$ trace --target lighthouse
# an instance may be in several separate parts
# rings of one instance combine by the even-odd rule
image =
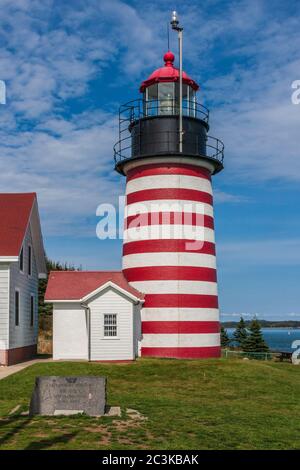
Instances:
[[[180,59],[180,68],[175,67],[175,55],[169,50],[163,57],[164,64],[150,75],[140,86],[141,97],[120,107],[119,116],[119,140],[114,148],[116,171],[126,177],[126,195],[122,267],[124,275],[131,286],[146,295],[141,314],[141,331],[140,356],[183,358],[207,358],[220,356],[220,335],[214,227],[212,177],[223,169],[224,146],[221,141],[209,135],[209,110],[198,101],[199,86],[182,68]]]

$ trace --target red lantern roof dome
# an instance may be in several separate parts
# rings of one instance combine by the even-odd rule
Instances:
[[[169,50],[163,57],[165,64],[164,66],[155,70],[149,77],[149,78],[142,82],[140,88],[140,92],[144,92],[146,88],[152,85],[157,83],[168,82],[175,82],[179,81],[179,69],[174,66],[174,62],[175,58],[174,54]],[[191,87],[196,91],[199,89],[199,85],[193,80],[183,71],[182,78],[183,83]]]

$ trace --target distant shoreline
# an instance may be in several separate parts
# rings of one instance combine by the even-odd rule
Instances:
[[[300,329],[300,321],[271,321],[261,320],[257,319],[259,323],[262,328],[285,328],[289,329],[293,328]],[[224,322],[221,322],[221,325],[225,328],[236,328],[238,321],[228,321]],[[245,323],[248,328],[249,324],[250,326],[251,320],[246,320]]]

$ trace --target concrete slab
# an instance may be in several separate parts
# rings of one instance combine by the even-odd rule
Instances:
[[[55,410],[54,412],[54,416],[68,416],[80,414],[82,414],[85,412],[82,410]]]
[[[9,413],[9,415],[11,415],[15,413],[20,409],[21,405],[18,405],[14,407]]]
[[[0,380],[1,380],[24,369],[34,364],[38,363],[53,362],[52,358],[48,358],[44,359],[42,358],[39,358],[35,359],[18,364],[10,366],[1,366],[0,369]]]
[[[104,416],[111,417],[112,417],[116,416],[121,417],[121,408],[118,406],[108,406],[106,409]]]

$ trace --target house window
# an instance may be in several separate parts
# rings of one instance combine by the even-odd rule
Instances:
[[[19,322],[20,304],[20,294],[18,290],[16,290],[15,293],[15,326],[19,326]]]
[[[22,273],[24,269],[24,252],[23,247],[22,247],[19,258],[19,268]]]
[[[30,244],[28,247],[28,275],[31,276],[32,272],[32,248]]]
[[[31,294],[30,299],[30,326],[32,327],[34,325],[34,321],[35,299],[34,295]]]
[[[117,335],[117,314],[104,314],[104,336],[107,337],[116,337]]]

